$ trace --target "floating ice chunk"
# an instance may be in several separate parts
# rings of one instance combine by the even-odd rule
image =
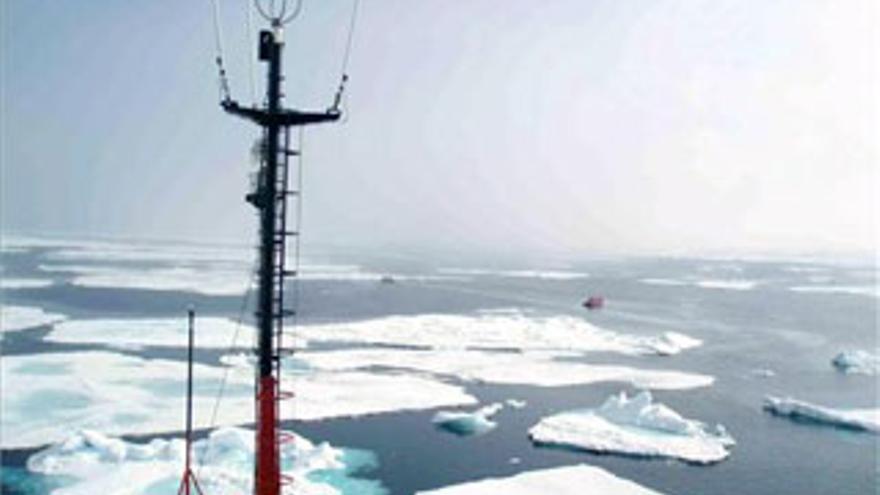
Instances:
[[[186,362],[157,359],[150,360],[107,352],[71,352],[4,357],[0,363],[3,379],[3,399],[0,403],[0,433],[4,448],[32,447],[63,439],[72,429],[93,429],[112,435],[161,433],[181,430],[183,416],[186,370]],[[476,400],[459,387],[425,377],[363,372],[317,372],[305,374],[301,372],[286,375],[283,385],[296,391],[296,402],[282,402],[280,409],[282,419],[319,420],[405,410],[425,409],[475,404]],[[195,364],[194,421],[196,428],[208,427],[220,385],[226,380],[224,397],[214,425],[244,424],[253,420],[253,375],[252,370]]]
[[[627,382],[638,388],[655,389],[688,389],[711,385],[714,380],[712,376],[674,371],[643,369],[613,365],[596,365],[558,360],[559,353],[533,351],[520,353],[456,350],[449,349],[427,350],[379,349],[381,348],[298,353],[297,358],[313,368],[327,370],[348,370],[373,367],[380,367],[419,371],[439,375],[453,376],[466,381],[475,381],[499,384],[543,386],[550,387],[587,384],[601,382]]]
[[[153,318],[151,319],[115,319],[69,320],[55,326],[44,339],[51,342],[101,344],[113,347],[140,347],[145,346],[168,347],[186,347],[188,343],[188,328],[186,318]],[[229,348],[234,340],[239,348],[249,347],[253,345],[255,332],[253,327],[224,318],[210,317],[200,317],[195,320],[195,342],[197,348]]]
[[[514,409],[522,409],[526,407],[527,403],[527,402],[523,400],[513,399],[507,399],[505,402],[506,405]]]
[[[880,355],[864,350],[843,351],[833,358],[832,365],[839,370],[848,373],[872,375],[877,375],[880,371]]]
[[[14,305],[0,305],[0,338],[2,338],[2,333],[16,331],[48,325],[64,320],[66,317],[60,314],[47,312],[40,308]]]
[[[734,290],[738,290],[742,291],[746,290],[750,290],[754,288],[758,285],[757,281],[737,279],[724,280],[720,279],[718,280],[709,279],[705,280],[700,280],[695,282],[695,285],[702,288]]]
[[[776,372],[774,370],[765,368],[757,368],[752,370],[748,373],[753,377],[760,378],[771,378],[776,376]]]
[[[37,288],[44,288],[52,285],[53,281],[48,279],[26,278],[0,278],[0,290],[30,289]]]
[[[788,417],[794,420],[858,430],[863,430],[875,433],[880,433],[880,409],[876,408],[864,409],[843,409],[820,406],[791,398],[781,398],[770,396],[765,398],[764,409],[775,415]]]
[[[795,286],[790,288],[791,291],[805,293],[828,294],[843,294],[876,297],[880,297],[880,286],[873,285],[855,286],[833,285],[811,285],[809,286]]]
[[[630,355],[673,354],[700,344],[698,340],[672,332],[658,336],[643,336],[618,333],[600,328],[580,318],[568,316],[537,317],[519,313],[464,315],[427,314],[411,316],[395,316],[352,322],[299,326],[299,334],[311,341],[329,341],[442,348],[505,349],[598,352],[616,352]]]
[[[494,403],[471,412],[459,411],[440,411],[436,413],[432,421],[437,427],[452,433],[462,436],[482,435],[489,432],[497,427],[497,423],[490,418],[496,414],[503,408],[503,403]]]
[[[654,403],[650,392],[644,391],[631,398],[623,392],[609,398],[599,408],[567,412],[545,418],[529,430],[530,437],[535,443],[598,452],[649,457],[667,457],[700,464],[719,462],[727,457],[734,442],[720,424],[711,432],[703,423],[683,417],[673,410],[660,403]]]
[[[155,439],[147,443],[129,442],[89,430],[82,430],[31,456],[26,464],[31,472],[59,478],[61,487],[51,492],[56,495],[89,495],[99,493],[174,493],[178,486],[184,461],[185,445],[181,439]],[[197,474],[199,484],[205,493],[224,495],[249,492],[252,488],[254,445],[254,431],[238,428],[221,428],[211,432],[209,437],[193,442],[193,455],[200,465]],[[295,441],[282,443],[280,452],[282,471],[296,480],[296,494],[315,495],[334,495],[340,493],[332,484],[315,479],[314,474],[325,470],[342,471],[355,466],[345,466],[345,451],[323,443],[316,445],[301,436],[288,432]],[[385,492],[376,481],[366,485],[374,489],[363,492],[368,494]]]
[[[476,275],[515,278],[525,278],[555,280],[572,280],[588,278],[589,274],[582,272],[563,270],[540,270],[536,269],[518,270],[497,270],[477,268],[439,268],[437,272],[454,275],[465,275],[469,276]]]
[[[565,495],[660,495],[660,493],[614,475],[609,472],[597,467],[582,464],[578,465],[523,472],[507,478],[491,478],[420,492],[416,495],[531,495],[542,494]]]

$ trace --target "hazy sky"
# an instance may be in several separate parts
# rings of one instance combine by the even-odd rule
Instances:
[[[878,11],[871,0],[550,0],[363,0],[350,72],[347,122],[306,131],[306,242],[516,251],[622,252],[751,250],[815,251],[872,249],[877,221]],[[244,199],[255,127],[221,113],[218,107],[210,1],[96,0],[84,1],[2,0],[2,214],[4,230],[250,240],[256,218]],[[285,32],[288,104],[321,109],[330,103],[338,78],[351,0],[306,0],[303,15]],[[234,98],[250,101],[245,1],[222,0],[224,39]],[[260,89],[264,75],[262,64],[257,71]]]

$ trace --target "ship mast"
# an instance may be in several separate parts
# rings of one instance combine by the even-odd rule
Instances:
[[[295,271],[285,269],[287,240],[300,232],[288,229],[286,216],[288,199],[297,198],[299,191],[288,188],[288,166],[292,158],[298,156],[299,150],[290,149],[290,132],[293,127],[336,121],[342,116],[336,104],[325,112],[307,112],[283,108],[282,103],[282,53],[283,49],[282,26],[296,15],[285,16],[283,9],[278,14],[260,10],[272,28],[260,32],[258,46],[259,60],[267,64],[267,88],[265,107],[245,107],[226,96],[220,104],[225,111],[253,122],[260,126],[263,134],[261,163],[255,188],[246,198],[259,212],[259,259],[257,308],[255,313],[258,331],[257,339],[255,465],[254,495],[279,495],[284,478],[281,473],[279,441],[279,402],[283,395],[279,387],[284,319],[294,312],[284,306],[284,286],[286,277],[296,276]]]

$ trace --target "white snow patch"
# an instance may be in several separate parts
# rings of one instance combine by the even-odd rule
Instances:
[[[363,321],[299,326],[299,334],[311,341],[328,341],[442,348],[503,349],[594,352],[615,352],[629,355],[672,354],[700,345],[700,341],[675,332],[670,332],[657,336],[643,336],[618,333],[600,328],[580,318],[567,316],[537,317],[519,313],[465,315],[427,314],[408,316],[392,316]]]
[[[706,280],[700,280],[695,282],[695,285],[702,288],[734,290],[738,290],[742,291],[754,289],[758,285],[757,281],[737,279],[708,279]]]
[[[46,475],[69,477],[62,487],[52,491],[54,495],[89,495],[101,493],[126,494],[154,493],[159,492],[174,493],[179,485],[185,453],[185,441],[176,438],[171,440],[155,439],[147,443],[129,442],[91,430],[81,430],[30,457],[26,464],[30,471]],[[208,437],[193,443],[193,457],[201,464],[198,469],[197,479],[204,493],[223,495],[246,493],[253,488],[254,433],[250,430],[229,427],[213,430]],[[305,438],[287,431],[295,440],[281,444],[281,461],[283,473],[295,477],[297,493],[307,495],[329,495],[338,493],[336,489],[324,483],[309,480],[307,475],[319,470],[344,468],[343,451],[324,443],[316,445]]]
[[[66,316],[60,314],[48,312],[40,308],[14,305],[0,305],[0,338],[2,338],[2,333],[16,331],[48,325],[64,320]]]
[[[493,430],[497,427],[497,423],[491,419],[496,414],[505,406],[501,403],[493,403],[471,412],[463,411],[440,411],[435,414],[431,422],[441,429],[463,436],[481,435]]]
[[[316,369],[331,370],[347,370],[374,367],[386,367],[455,377],[465,381],[473,381],[500,384],[552,387],[619,381],[629,383],[636,387],[651,389],[685,389],[709,386],[715,381],[712,376],[673,371],[641,369],[624,366],[592,364],[558,360],[561,354],[546,352],[506,352],[466,351],[446,349],[429,350],[375,349],[364,349],[298,353],[296,358]]]
[[[115,319],[69,320],[56,325],[44,340],[53,342],[101,344],[113,347],[142,347],[146,346],[167,347],[186,347],[188,343],[188,327],[186,318],[152,318],[150,319]],[[245,324],[239,324],[229,319],[214,317],[198,317],[195,321],[195,343],[197,348],[229,348],[235,337],[236,346],[241,348],[254,346],[255,328]]]
[[[876,352],[871,352],[864,350],[852,350],[842,352],[835,356],[832,361],[832,365],[841,371],[848,373],[872,375],[877,375],[880,371],[880,355]]]
[[[654,403],[650,392],[644,391],[631,398],[622,392],[609,398],[599,408],[566,412],[545,418],[529,430],[530,438],[537,443],[600,452],[649,457],[667,457],[700,464],[719,462],[727,457],[734,441],[719,424],[712,432],[701,422],[685,418],[663,404]]]
[[[150,360],[107,352],[70,352],[4,357],[1,363],[4,380],[3,399],[0,403],[0,432],[5,448],[20,448],[40,445],[64,439],[71,430],[92,429],[112,435],[161,433],[180,430],[183,416],[186,370],[186,362],[157,359]],[[364,372],[317,372],[304,375],[286,372],[284,386],[296,391],[296,401],[282,402],[280,410],[282,419],[317,420],[414,409],[425,409],[473,404],[477,402],[461,388],[424,377]],[[235,368],[208,366],[196,363],[194,367],[194,424],[197,429],[208,426],[219,386],[228,371],[223,404],[218,410],[217,425],[243,424],[253,420],[253,373],[250,368]]]
[[[659,495],[661,493],[616,476],[598,467],[581,464],[576,465],[523,472],[506,478],[488,478],[421,492],[416,495],[531,495],[542,494],[565,495]]]
[[[804,401],[797,400],[792,398],[782,398],[770,396],[765,398],[764,409],[776,415],[820,424],[867,431],[880,434],[880,408],[852,409],[846,409],[821,406]]]
[[[35,288],[44,288],[52,285],[54,281],[47,279],[25,278],[0,278],[0,290],[28,289]]]

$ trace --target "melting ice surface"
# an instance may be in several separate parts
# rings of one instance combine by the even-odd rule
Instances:
[[[24,306],[10,305],[0,305],[0,339],[2,339],[2,333],[7,332],[18,331],[47,325],[64,320],[66,316],[59,314],[47,312],[40,308]]]
[[[840,353],[832,359],[832,365],[836,368],[846,373],[873,375],[877,375],[880,370],[880,355],[864,350],[854,350],[850,351],[845,351]]]
[[[90,429],[112,435],[161,433],[180,430],[184,404],[186,362],[158,359],[147,359],[108,352],[71,352],[4,357],[1,364],[4,381],[3,401],[0,405],[0,432],[5,449],[37,446],[63,439],[71,430]],[[281,419],[311,420],[474,404],[476,400],[459,387],[425,377],[355,371],[321,372],[290,376],[289,384],[297,390],[297,404],[281,403]],[[225,375],[227,379],[222,407],[218,409],[216,425],[236,425],[253,421],[253,372],[249,369],[219,367],[196,364],[194,368],[195,381],[194,404],[196,428],[208,426],[218,390]]]
[[[185,445],[182,439],[155,439],[147,443],[129,442],[94,431],[82,430],[30,457],[26,465],[30,471],[59,479],[54,484],[59,487],[51,492],[57,495],[90,495],[102,493],[150,494],[175,493],[178,487],[184,461]],[[297,495],[330,495],[342,493],[383,494],[387,492],[379,482],[354,477],[359,470],[375,467],[375,459],[366,451],[348,451],[333,447],[326,443],[316,444],[290,432],[294,441],[281,444],[282,469],[284,473],[293,476]],[[198,480],[205,493],[224,495],[247,493],[252,489],[254,438],[252,430],[228,427],[212,431],[208,437],[194,442],[193,452]]]
[[[504,478],[492,478],[460,484],[417,493],[419,495],[533,495],[537,494],[568,495],[660,495],[660,493],[627,480],[616,476],[609,472],[597,467],[582,464],[578,465],[523,472],[513,476]]]
[[[701,422],[685,418],[663,404],[654,403],[650,392],[644,391],[631,398],[622,392],[607,399],[599,408],[573,411],[546,417],[529,430],[529,435],[535,443],[598,452],[650,457],[663,457],[674,458],[693,463],[704,464],[718,462],[727,457],[734,442],[721,425],[716,426],[715,431],[711,431]]]
[[[462,436],[481,435],[489,432],[497,427],[497,423],[490,418],[496,414],[505,406],[501,403],[493,403],[471,412],[461,411],[440,411],[435,414],[432,421],[437,427],[449,432]]]
[[[185,318],[151,318],[149,319],[111,319],[89,320],[69,320],[56,325],[44,339],[48,341],[63,343],[86,343],[128,348],[145,346],[172,347],[186,347],[188,340],[188,326]],[[210,317],[200,317],[195,321],[196,333],[196,348],[229,348],[234,336],[238,347],[247,347],[253,345],[255,332],[253,327],[224,318]]]
[[[849,409],[826,407],[790,398],[782,398],[770,396],[765,398],[764,409],[775,415],[786,417],[799,421],[823,425],[880,433],[880,409],[876,408],[858,409]]]
[[[297,332],[309,340],[409,346],[413,345],[449,349],[474,348],[487,349],[560,350],[586,352],[615,352],[629,355],[672,354],[701,345],[701,341],[676,332],[667,332],[659,335],[643,336],[618,333],[600,328],[580,318],[568,316],[536,317],[517,312],[469,315],[427,314],[412,316],[392,316],[363,321],[301,326]]]

